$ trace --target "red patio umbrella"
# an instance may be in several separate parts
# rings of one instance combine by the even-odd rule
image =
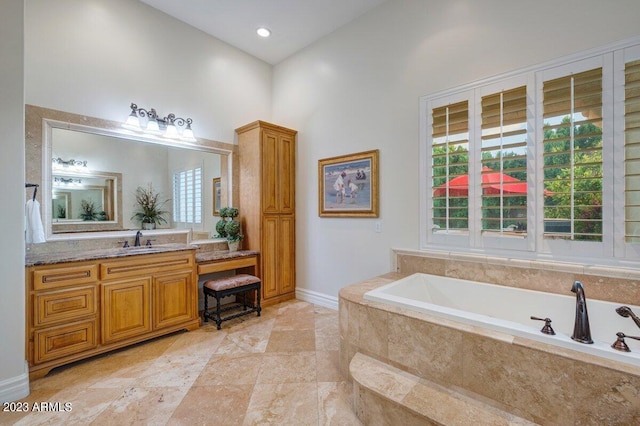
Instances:
[[[506,174],[494,171],[485,165],[482,169],[482,186],[484,194],[495,194],[499,195],[502,189],[503,194],[527,194],[527,183],[521,181]],[[434,197],[441,197],[446,196],[448,187],[450,196],[467,196],[469,187],[469,175],[462,175],[454,178],[447,182],[436,187],[433,194]],[[551,192],[545,190],[545,195],[551,195]]]

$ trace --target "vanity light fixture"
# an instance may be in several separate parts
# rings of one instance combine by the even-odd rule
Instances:
[[[84,171],[88,170],[87,165],[87,161],[81,160],[77,160],[71,159],[66,161],[59,157],[55,157],[57,158],[52,158],[53,167],[57,169],[68,169],[70,168],[76,171]]]
[[[82,184],[82,180],[78,178],[68,178],[60,177],[56,176],[55,178],[54,176],[54,186],[75,186],[80,185]]]
[[[191,118],[184,119],[176,116],[172,113],[161,119],[154,108],[147,110],[143,108],[139,108],[135,103],[130,103],[131,112],[123,126],[124,128],[138,132],[174,139],[178,139],[192,142],[196,141],[191,126],[193,122]],[[184,127],[181,132],[177,128]]]
[[[259,36],[265,38],[269,37],[271,35],[271,31],[268,28],[264,27],[258,27],[256,31]]]

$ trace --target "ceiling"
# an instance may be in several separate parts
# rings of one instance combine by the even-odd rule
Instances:
[[[180,0],[139,0],[153,7],[209,34],[270,64],[274,65],[317,40],[343,26],[384,2],[386,0]],[[272,31],[271,37],[265,39],[256,35],[256,29],[263,26]]]

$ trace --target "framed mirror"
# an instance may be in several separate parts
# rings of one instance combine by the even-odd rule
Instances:
[[[122,173],[117,173],[87,170],[83,172],[77,172],[65,170],[59,170],[54,167],[52,171],[51,213],[52,227],[52,233],[77,232],[89,229],[96,230],[116,228],[122,229],[122,205],[121,189]]]
[[[145,136],[127,131],[118,123],[27,105],[27,181],[41,182],[41,207],[47,240],[82,238],[83,233],[101,231],[120,231],[141,229],[141,224],[134,218],[137,207],[135,199],[136,189],[151,184],[161,200],[167,202],[164,206],[166,223],[162,223],[159,230],[181,230],[196,232],[200,235],[212,235],[218,218],[214,216],[215,203],[230,203],[232,198],[232,166],[234,145],[200,139],[194,143]],[[213,178],[219,179],[220,199],[214,198]],[[194,171],[200,174],[200,183],[190,180]],[[42,166],[39,171],[32,160],[38,156]],[[200,194],[198,199],[194,198],[194,191]],[[185,189],[185,182],[191,186]]]

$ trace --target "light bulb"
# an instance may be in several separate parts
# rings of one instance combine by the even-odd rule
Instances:
[[[123,127],[132,130],[139,131],[141,130],[140,126],[139,119],[136,113],[132,111],[123,125]]]
[[[147,132],[155,134],[159,134],[160,132],[159,126],[157,120],[150,117],[147,124],[146,130]]]
[[[174,138],[179,136],[176,126],[173,124],[168,124],[165,131],[163,136],[171,138]]]
[[[256,30],[256,31],[258,35],[264,38],[266,38],[270,36],[271,35],[271,31],[268,29],[264,27],[261,27]]]

